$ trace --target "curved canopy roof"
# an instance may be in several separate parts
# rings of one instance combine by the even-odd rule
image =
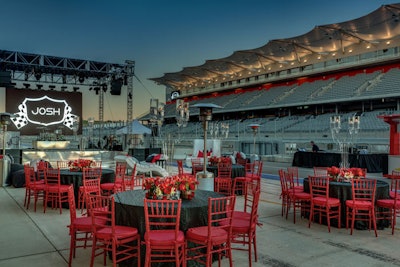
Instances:
[[[243,77],[243,74],[253,76],[257,73],[266,73],[273,72],[278,67],[285,69],[307,65],[314,60],[328,60],[328,56],[342,55],[346,53],[359,54],[380,49],[385,46],[396,46],[400,41],[400,4],[383,5],[369,14],[353,20],[339,23],[317,26],[310,31],[302,35],[290,38],[272,40],[259,48],[237,51],[228,57],[212,60],[207,60],[203,65],[183,68],[180,72],[166,73],[162,77],[149,79],[174,89],[184,89],[188,86],[232,80]]]

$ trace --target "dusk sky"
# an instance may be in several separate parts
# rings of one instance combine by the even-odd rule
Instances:
[[[217,59],[229,56],[235,51],[257,48],[274,39],[298,36],[312,30],[315,26],[347,21],[366,15],[384,4],[397,3],[392,1],[360,0],[313,1],[309,0],[204,0],[200,1],[158,0],[70,0],[66,1],[34,0],[1,0],[0,49],[14,51],[122,64],[127,60],[136,61],[134,85],[133,113],[135,118],[149,111],[150,98],[157,98],[164,102],[165,98],[164,86],[159,86],[147,79],[164,76],[164,73],[177,72],[186,67],[202,65],[206,60]],[[126,91],[124,87],[121,96],[112,96],[106,93],[104,105],[104,120],[126,120]],[[98,97],[86,87],[84,94],[83,119],[90,117],[98,118]]]

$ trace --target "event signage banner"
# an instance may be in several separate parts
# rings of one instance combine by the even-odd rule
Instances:
[[[9,131],[19,131],[23,135],[37,135],[42,131],[51,132],[62,129],[64,135],[73,134],[74,130],[81,134],[81,120],[79,119],[82,115],[82,94],[78,92],[64,92],[45,90],[11,89],[6,89],[6,111],[13,114],[12,122],[9,126]]]

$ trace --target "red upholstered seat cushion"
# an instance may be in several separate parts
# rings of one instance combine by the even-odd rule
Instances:
[[[208,238],[208,228],[207,226],[203,226],[201,227],[197,227],[188,229],[186,233],[186,237],[190,240],[196,240],[198,244],[199,243],[205,243]],[[224,230],[220,228],[216,228],[211,230],[211,235],[212,243],[215,244],[220,244],[225,242],[227,238],[228,234],[227,231]]]
[[[147,241],[151,242],[151,244],[156,246],[159,245],[159,246],[172,245],[177,242],[184,242],[185,240],[185,236],[183,232],[181,231],[178,232],[178,236],[176,240],[175,238],[175,230],[154,230],[150,233],[146,232],[144,238],[147,243]]]
[[[118,239],[131,236],[136,235],[138,234],[138,230],[135,228],[127,226],[121,226],[117,225],[119,226],[115,226],[115,230],[116,238],[118,238]],[[98,238],[105,239],[110,239],[112,235],[112,231],[111,227],[106,227],[97,231],[96,235]]]
[[[372,205],[371,201],[361,201],[355,200],[357,201],[350,200],[346,200],[346,206],[352,207],[363,208],[368,208],[372,206]]]
[[[315,197],[312,200],[315,204],[320,205],[325,205],[326,201],[326,198],[324,197]],[[340,200],[336,198],[328,198],[328,204],[331,205],[338,205],[340,204]]]
[[[377,206],[387,208],[392,208],[394,205],[394,199],[380,199],[378,200],[377,201]],[[400,201],[397,201],[396,204],[398,210],[400,207]]]

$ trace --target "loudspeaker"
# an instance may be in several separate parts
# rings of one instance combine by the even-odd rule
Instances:
[[[120,95],[121,93],[121,88],[123,84],[123,79],[121,78],[113,80],[111,82],[111,92],[110,90],[111,95]]]
[[[0,86],[7,86],[11,84],[11,72],[9,71],[0,71]]]

